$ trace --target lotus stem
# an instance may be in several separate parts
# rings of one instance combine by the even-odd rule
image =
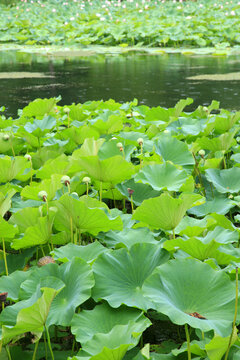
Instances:
[[[191,360],[191,354],[190,341],[190,337],[188,329],[188,325],[186,323],[185,325],[185,329],[187,344],[188,360]]]
[[[72,217],[70,217],[70,227],[71,239],[72,244],[73,242],[73,224]]]
[[[86,183],[86,184],[87,187],[86,192],[87,197],[88,195],[89,190],[88,183]]]
[[[45,353],[45,359],[47,360],[48,358],[48,353],[47,344],[45,332],[43,332],[44,343]]]
[[[194,153],[192,153],[195,161],[195,169],[199,179],[201,186],[203,190],[203,194],[206,198],[206,193],[203,183],[201,173],[198,167],[198,163],[196,159],[196,157]]]
[[[8,345],[5,346],[8,357],[9,360],[12,360],[10,350]]]
[[[14,158],[15,156],[15,154],[12,142],[11,137],[10,139],[10,144],[13,156]]]
[[[2,238],[3,250],[3,254],[5,267],[5,271],[7,276],[9,275],[8,270],[7,261],[6,254],[5,243],[4,238]]]
[[[236,321],[237,316],[238,304],[238,267],[236,267],[236,288],[235,305],[235,310],[234,317],[233,321],[232,330],[229,341],[227,350],[225,355],[224,360],[227,360],[228,356],[232,341],[234,333]]]
[[[50,337],[47,326],[45,326],[46,333],[47,337],[48,346],[49,348],[52,360],[54,360],[54,355],[52,350]]]
[[[30,169],[31,173],[30,182],[30,187],[32,184],[33,170],[32,164],[32,160],[30,158],[30,164],[31,168]]]
[[[223,155],[223,168],[226,169],[227,169],[226,162],[224,154]]]
[[[34,350],[32,360],[35,360],[36,358],[37,349],[38,349],[39,340],[35,343]]]
[[[173,229],[173,235],[172,233],[173,237],[172,237],[174,241],[175,239],[175,229]]]
[[[100,181],[100,185],[99,194],[99,199],[101,203],[102,200],[102,181]]]
[[[131,203],[132,215],[134,211],[133,198],[131,193]]]

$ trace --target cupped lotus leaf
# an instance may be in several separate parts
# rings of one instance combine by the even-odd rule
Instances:
[[[168,131],[174,132],[178,135],[180,133],[186,136],[190,135],[195,137],[196,136],[200,134],[206,127],[207,119],[202,119],[185,117],[181,117],[176,121],[172,122],[167,128]]]
[[[209,340],[208,338],[204,338],[202,341],[194,340],[190,342],[190,346],[191,354],[198,355],[202,357],[202,359],[205,355],[206,357],[205,346]],[[177,356],[181,354],[186,353],[188,349],[188,345],[187,342],[184,342],[180,348],[176,348],[171,351],[173,355]]]
[[[33,332],[42,333],[45,326],[51,305],[56,295],[63,289],[63,284],[58,290],[51,288],[43,288],[43,295],[31,306],[27,308],[20,310],[17,316],[17,321],[15,326],[11,327],[3,325],[2,328],[2,335],[1,340],[5,343],[9,342],[9,341],[17,336],[22,334],[26,332]]]
[[[226,217],[226,216],[215,213],[212,213],[208,215],[207,218],[213,219],[215,222],[215,227],[218,226],[231,231],[235,231],[236,229],[236,228],[232,222],[231,221],[231,220]],[[214,229],[214,226],[213,227]]]
[[[152,308],[168,316],[172,322],[179,325],[188,324],[192,327],[200,329],[205,332],[213,329],[220,335],[224,337],[230,335],[231,331],[234,314],[235,292],[235,286],[226,274],[222,272],[214,270],[208,265],[193,259],[174,259],[156,269],[154,273],[146,280],[143,286],[145,297],[152,301]]]
[[[186,181],[188,176],[184,170],[180,170],[175,166],[169,163],[168,161],[163,164],[146,165],[133,179],[137,182],[141,182],[145,184],[151,185],[154,190],[161,190],[178,191],[181,187]]]
[[[230,209],[236,206],[236,202],[226,197],[221,196],[217,196],[212,200],[206,200],[206,202],[202,204],[192,208],[188,210],[188,213],[194,215],[198,217],[203,217],[207,215],[212,213],[216,213],[222,215],[224,215],[228,213]]]
[[[3,183],[8,182],[14,179],[26,180],[31,176],[29,172],[29,174],[25,174],[26,170],[30,170],[30,165],[27,159],[23,157],[16,157],[12,159],[7,156],[3,158],[0,158],[0,183]],[[23,178],[24,179],[21,179],[21,174]]]
[[[205,347],[209,360],[221,360],[223,356],[226,352],[228,348],[230,337],[230,336],[225,337],[221,337],[221,336],[215,334],[215,335],[211,340]],[[237,330],[235,327],[233,334],[233,336],[231,340],[231,346],[235,343],[238,338],[237,334]]]
[[[145,184],[141,183],[137,183],[133,180],[135,179],[131,179],[126,181],[121,184],[117,184],[116,187],[130,202],[131,198],[129,194],[129,189],[133,190],[132,199],[134,204],[138,206],[146,199],[153,198],[159,196],[159,191],[153,190],[152,186]]]
[[[54,277],[60,279],[65,285],[64,289],[57,296],[52,303],[48,319],[48,326],[53,324],[58,325],[68,326],[72,318],[76,308],[78,306],[88,299],[91,295],[91,289],[94,284],[94,279],[91,267],[84,260],[75,257],[70,261],[59,266],[56,264],[50,264],[43,266],[43,267],[32,272],[27,280],[21,284],[21,297],[27,299],[35,291],[38,284],[42,284],[42,281],[47,277]]]
[[[116,309],[112,308],[108,304],[104,303],[95,307],[93,310],[84,310],[79,314],[75,314],[72,320],[71,325],[71,331],[75,336],[77,341],[81,343],[82,346],[88,341],[92,339],[95,334],[108,334],[115,326],[119,325],[126,326],[126,331],[131,330],[136,333],[141,333],[152,324],[143,314],[140,310],[123,306]],[[136,346],[138,341],[138,337],[135,338]]]
[[[57,249],[54,249],[53,254],[55,259],[59,261],[64,262],[71,261],[73,257],[77,257],[81,258],[87,262],[87,263],[91,263],[102,253],[106,251],[107,251],[107,249],[97,241],[94,242],[84,246],[82,244],[81,246],[70,243]]]
[[[4,133],[0,133],[0,152],[1,154],[5,154],[12,155],[12,148],[13,148],[15,153],[18,155],[24,146],[24,139],[14,136],[11,134],[7,134],[10,136],[9,141],[4,140]],[[11,125],[9,126],[12,126],[12,122],[11,120]],[[6,122],[7,120],[3,121]]]
[[[72,155],[72,158],[78,160],[80,156],[81,157],[92,156],[97,156],[99,151],[99,150],[105,141],[105,139],[101,138],[100,138],[96,140],[93,138],[88,138],[86,139],[85,139],[80,149],[75,150]]]
[[[5,214],[11,207],[12,198],[16,192],[16,190],[14,189],[10,189],[5,196],[1,191],[0,194],[0,215],[3,217]]]
[[[183,193],[179,198],[175,198],[171,197],[168,193],[162,193],[161,196],[151,199],[144,200],[142,204],[135,211],[132,218],[147,224],[150,228],[154,229],[173,230],[179,223],[181,221],[187,210],[193,206],[196,206],[204,200],[200,195],[196,194],[189,194]]]
[[[97,180],[102,182],[106,182],[116,184],[121,182],[127,179],[131,178],[135,171],[134,166],[126,161],[121,155],[118,155],[104,160],[100,160],[98,156],[87,156],[79,158],[78,161],[83,170],[87,172],[90,177]]]
[[[225,133],[229,131],[240,118],[240,113],[238,110],[238,112],[230,114],[222,113],[220,115],[216,116],[214,124],[214,131],[219,134]]]
[[[122,304],[126,304],[128,306],[138,307],[141,309],[146,309],[148,303],[144,297],[143,298],[142,289],[143,283],[156,267],[167,261],[169,256],[167,252],[156,245],[144,243],[132,245],[129,251],[125,248],[109,253],[105,253],[98,257],[93,266],[95,281],[95,286],[93,290],[93,298],[97,301],[100,299],[105,299],[113,307],[118,307]]]
[[[236,167],[232,167],[234,168],[220,170],[218,169],[207,169],[205,173],[206,175],[207,180],[211,182],[217,190],[221,193],[238,193],[240,189],[240,183],[239,179],[240,177],[240,168]]]
[[[203,261],[207,259],[215,259],[219,265],[228,265],[232,261],[236,262],[240,261],[240,252],[238,256],[234,256],[225,252],[225,248],[219,243],[214,240],[208,243],[204,243],[199,239],[193,237],[189,239],[185,240],[181,238],[177,238],[172,240],[168,240],[164,243],[163,247],[168,251],[172,251],[176,248],[180,249],[194,258]]]
[[[92,355],[87,356],[85,352],[83,356],[82,357],[80,352],[80,356],[75,356],[71,358],[67,358],[70,360],[70,359],[73,360],[122,360],[124,357],[131,344],[123,344],[118,347],[119,348],[112,349],[106,348],[108,347],[103,347],[103,349],[99,354],[91,356]]]
[[[70,164],[66,155],[64,154],[63,154],[58,157],[54,159],[49,159],[44,165],[41,169],[37,170],[36,175],[36,177],[44,180],[45,179],[51,178],[51,175],[56,174],[58,174],[67,175],[67,171],[70,166]]]
[[[107,244],[107,246],[112,247],[118,248],[121,247],[127,247],[129,250],[131,246],[132,246],[137,243],[145,243],[158,244],[158,242],[155,238],[153,234],[148,228],[144,228],[134,229],[125,228],[124,230],[120,232],[114,231],[110,231],[105,234],[99,234],[98,237],[103,243]]]
[[[208,224],[213,223],[214,223],[214,220],[213,219],[208,221],[206,218],[200,220],[198,219],[192,218],[194,217],[185,216],[178,225],[175,229],[175,234],[184,235],[188,236],[189,237],[198,236],[203,233]]]
[[[18,229],[17,227],[10,224],[2,218],[0,216],[0,240],[1,242],[1,238],[14,238],[16,234],[17,232],[18,234]]]
[[[57,102],[57,99],[55,98],[51,98],[47,99],[36,99],[28,104],[27,106],[23,108],[23,113],[22,111],[23,116],[30,117],[45,116],[43,115],[47,114],[52,111]]]
[[[185,107],[193,103],[193,99],[191,98],[185,98],[187,99],[182,99],[177,102],[174,108],[174,110],[172,114],[172,117],[178,118],[181,114]]]
[[[211,139],[207,137],[202,137],[197,140],[194,145],[195,152],[201,149],[212,151],[214,153],[218,151],[227,151],[235,142],[234,138],[236,131],[235,132],[231,132],[225,133],[217,137]]]
[[[118,111],[114,111],[114,112],[107,109],[108,110],[104,110],[104,112],[98,115],[95,119],[89,120],[89,122],[92,126],[95,129],[101,134],[110,134],[118,132],[123,128],[123,122],[124,118]]]
[[[29,122],[25,124],[24,129],[29,133],[39,138],[43,136],[51,130],[56,124],[56,118],[52,116],[44,116],[43,119],[39,120],[34,120],[33,123]]]
[[[79,145],[84,143],[84,140],[88,138],[93,138],[96,140],[98,139],[100,135],[98,131],[97,130],[92,128],[93,127],[89,124],[81,125],[77,124],[81,127],[76,127],[76,123],[74,120],[71,127],[69,128],[64,129],[58,136],[62,139],[66,139],[67,140],[64,140],[69,142],[69,138],[71,143]]]
[[[36,224],[27,228],[25,232],[23,237],[17,238],[14,239],[11,245],[12,248],[16,250],[31,247],[38,245],[42,245],[48,242],[49,242],[52,233],[53,219],[54,221],[55,212],[51,211],[53,212],[49,212],[48,216],[43,217],[39,217]]]
[[[178,165],[192,165],[195,163],[192,155],[188,148],[187,144],[167,134],[163,134],[165,135],[161,135],[155,143],[155,152],[161,156],[162,157],[164,161],[170,161],[175,164]]]
[[[10,274],[18,270],[24,270],[24,269],[33,256],[36,251],[36,248],[28,248],[30,249],[25,249],[25,250],[18,253],[8,253],[7,255],[7,259],[8,273]],[[0,273],[5,273],[5,266],[3,256],[0,257],[2,257],[0,261]]]
[[[55,175],[51,175],[51,179],[47,179],[42,181],[41,183],[37,183],[33,182],[32,185],[28,185],[24,187],[21,193],[21,196],[28,199],[39,200],[39,196],[38,195],[40,191],[46,191],[48,196],[47,197],[47,201],[52,200],[55,196],[57,190],[61,188],[62,188],[63,184],[61,182],[62,175],[58,174],[53,174]]]
[[[214,229],[214,230],[208,232],[206,236],[203,238],[203,242],[206,244],[210,242],[214,239],[217,242],[221,244],[233,244],[234,242],[237,243],[239,238],[238,230],[226,229],[220,226],[216,226]]]
[[[29,273],[28,272],[20,271],[16,271],[14,272],[8,276],[2,276],[0,279],[0,293],[4,292],[8,292],[8,299],[15,301],[19,299],[19,290],[21,283],[25,281],[29,275]]]
[[[117,148],[117,143],[120,141],[117,139],[115,140],[108,141],[103,144],[99,150],[98,155],[100,160],[103,160],[120,154],[120,151],[118,147]],[[136,148],[135,145],[134,145],[128,144],[130,145],[125,145],[123,146],[124,150],[124,154],[125,160],[126,160],[130,162],[131,160],[131,156],[133,152]]]
[[[20,232],[25,232],[25,231],[28,227],[36,225],[37,222],[39,217],[41,216],[39,209],[40,208],[27,207],[18,211],[12,215],[8,223],[15,224],[19,227]]]
[[[64,194],[55,204],[58,210],[56,214],[54,223],[57,230],[62,231],[70,231],[72,227],[74,231],[77,227],[81,233],[88,232],[93,235],[97,235],[101,231],[108,231],[112,229],[117,230],[122,230],[122,222],[119,216],[111,220],[103,210],[98,208],[88,208],[83,201],[75,199],[67,194]]]

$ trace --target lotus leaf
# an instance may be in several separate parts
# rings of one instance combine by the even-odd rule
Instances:
[[[220,193],[238,193],[240,189],[240,184],[239,180],[240,174],[240,168],[236,167],[234,167],[234,168],[221,170],[217,169],[207,169],[206,172],[206,176],[207,180],[211,182]]]
[[[23,115],[26,117],[32,117],[43,116],[51,112],[56,104],[56,98],[52,98],[48,99],[36,99],[23,109]]]

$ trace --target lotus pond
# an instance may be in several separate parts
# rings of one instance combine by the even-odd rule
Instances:
[[[14,119],[4,116],[4,107],[1,108],[0,125],[0,228],[1,250],[0,254],[1,348],[1,359],[64,359],[81,360],[206,359],[215,360],[240,358],[240,340],[238,335],[239,315],[238,267],[240,262],[239,236],[240,172],[240,113],[219,109],[219,102],[213,101],[208,107],[198,106],[193,112],[186,112],[185,107],[193,103],[191,98],[180,100],[173,108],[151,107],[139,104],[137,100],[121,104],[112,100],[96,101],[60,106],[57,98],[35,100],[19,111],[19,116]]]

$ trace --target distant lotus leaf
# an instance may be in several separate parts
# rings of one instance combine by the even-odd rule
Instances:
[[[127,331],[131,329],[133,333],[138,333],[138,336],[135,336],[134,343],[137,345],[140,335],[145,329],[151,325],[151,323],[143,314],[140,310],[123,306],[119,308],[115,309],[105,303],[95,307],[93,310],[84,310],[79,314],[75,314],[72,320],[71,325],[71,332],[76,336],[76,340],[82,344],[82,347],[88,341],[92,339],[95,334],[108,334],[114,327],[118,325],[125,326]]]
[[[135,173],[134,166],[126,161],[121,155],[118,155],[104,160],[100,160],[98,156],[87,156],[79,158],[78,161],[83,170],[87,172],[90,177],[99,181],[105,182],[109,182],[114,184],[119,183],[129,178]]]
[[[41,333],[43,330],[46,323],[50,308],[50,307],[55,296],[62,290],[63,286],[57,290],[53,288],[44,288],[42,297],[37,300],[36,303],[29,307],[21,310],[20,311],[17,317],[17,322],[14,327],[10,327],[3,325],[2,328],[2,338],[3,343],[6,343],[17,336],[26,332],[34,332]]]
[[[47,277],[52,276],[61,280],[65,284],[65,288],[61,292],[54,300],[51,307],[48,319],[48,325],[54,324],[59,325],[68,326],[71,320],[77,306],[81,304],[91,296],[91,289],[94,284],[94,280],[91,268],[85,261],[79,258],[73,258],[72,260],[59,266],[56,264],[50,264],[46,265],[41,268],[36,270],[30,274],[29,278],[24,281],[21,285],[21,294],[22,298],[29,298],[35,291],[38,284],[42,285],[43,280]]]
[[[178,165],[193,165],[194,163],[194,159],[191,153],[188,148],[187,144],[167,134],[163,134],[165,135],[161,135],[155,143],[155,149],[156,153],[160,155],[163,159],[165,161],[170,161],[175,164]]]
[[[51,177],[51,175],[55,174],[59,174],[66,175],[67,173],[67,171],[70,166],[70,164],[66,155],[64,154],[63,154],[58,157],[54,159],[50,159],[47,161],[46,162],[43,167],[36,172],[36,177],[42,179],[47,179]]]
[[[23,157],[16,157],[13,159],[7,156],[3,158],[0,158],[0,183],[3,183],[11,181],[13,179],[17,179],[23,175],[23,178],[24,177],[23,173],[28,169],[30,170],[30,165],[28,161],[28,160]],[[22,181],[29,179],[27,178],[30,178],[30,172],[29,175],[25,176]]]
[[[74,257],[78,257],[83,259],[87,262],[90,263],[92,262],[102,253],[109,250],[107,249],[97,241],[94,242],[84,246],[82,244],[81,246],[70,243],[66,245],[59,248],[55,248],[53,252],[54,256],[54,260],[55,259],[59,261],[66,262],[70,260]]]
[[[178,225],[175,230],[175,232],[176,234],[185,235],[189,237],[196,236],[198,236],[203,233],[203,232],[206,228],[208,223],[207,219],[203,219],[201,220],[193,218],[194,217],[185,216]],[[209,223],[211,223],[211,219],[210,221],[209,219]],[[213,220],[212,220],[213,223],[215,221]]]
[[[43,116],[53,110],[54,106],[56,105],[57,99],[55,98],[50,98],[48,99],[36,99],[28,104],[23,110],[23,115],[28,117],[32,117]]]
[[[209,150],[213,152],[222,151],[226,151],[233,145],[235,140],[234,141],[235,132],[229,132],[223,134],[218,137],[216,137],[211,139],[207,137],[203,137],[198,139],[195,144],[197,145],[197,149],[202,149]]]
[[[224,337],[230,335],[234,313],[235,293],[235,286],[225,273],[214,270],[208,265],[193,259],[174,259],[158,268],[144,283],[143,288],[146,297],[153,302],[152,308],[168,316],[172,322],[179,325],[188,324],[194,328],[198,328],[205,332],[213,329],[220,335]]]
[[[240,168],[236,167],[232,167],[234,168],[220,170],[218,169],[207,169],[205,173],[206,175],[207,180],[211,182],[220,193],[238,193],[240,189]]]
[[[105,141],[105,139],[101,138],[100,138],[96,140],[93,138],[89,138],[85,139],[80,149],[75,150],[72,155],[72,158],[77,160],[80,158],[78,157],[87,156],[97,156],[99,150]]]
[[[140,182],[151,185],[154,190],[161,190],[166,189],[170,191],[178,191],[185,182],[188,176],[186,172],[178,169],[173,165],[167,162],[163,164],[159,164],[149,165],[146,166],[136,175],[134,179],[136,182]]]
[[[98,258],[93,265],[94,276],[96,282],[93,291],[93,298],[97,301],[100,299],[105,299],[113,307],[118,307],[122,304],[137,307],[145,310],[148,304],[142,294],[142,286],[147,277],[152,273],[155,268],[168,260],[168,253],[161,249],[159,245],[140,243],[132,246],[129,251],[126,248],[115,251],[111,253],[105,253],[98,257]]]
[[[161,196],[151,199],[144,200],[142,204],[135,211],[133,215],[133,219],[140,221],[146,224],[151,228],[155,229],[172,230],[177,226],[185,214],[188,209],[193,206],[196,206],[204,200],[200,195],[194,194],[189,194],[183,193],[179,198],[175,198],[171,197],[168,193],[163,193]]]
[[[56,174],[52,175],[51,174],[51,179],[47,179],[42,181],[41,183],[37,183],[33,182],[32,185],[28,185],[24,187],[21,193],[21,196],[28,199],[39,200],[38,192],[43,191],[43,190],[47,192],[48,196],[47,197],[48,201],[52,200],[55,196],[58,189],[62,188],[63,184],[61,182],[62,175]]]
[[[111,134],[117,132],[118,132],[122,129],[124,117],[120,115],[119,111],[112,111],[108,109],[104,109],[104,112],[100,114],[95,118],[89,121],[93,128],[97,129],[97,132],[98,130],[100,134]]]
[[[117,148],[117,143],[122,140],[121,139],[119,141],[118,139],[114,140],[108,141],[104,143],[103,144],[99,150],[98,155],[100,160],[103,160],[120,154],[120,151],[118,147]],[[131,155],[136,148],[135,145],[129,144],[128,145],[124,145],[124,154],[125,160],[129,161],[130,163],[131,159]]]
[[[58,210],[56,214],[54,223],[56,228],[60,231],[70,231],[72,226],[74,232],[76,228],[80,230],[81,233],[88,232],[91,234],[96,235],[101,231],[116,230],[122,230],[122,222],[119,216],[111,220],[103,210],[98,208],[90,208],[82,201],[75,199],[67,194],[65,194],[57,201],[55,205]]]
[[[240,113],[238,110],[238,112],[230,114],[223,114],[225,113],[216,116],[214,124],[214,129],[216,133],[225,133],[229,131],[239,119],[240,117]]]
[[[29,122],[30,123],[26,123],[24,127],[27,132],[39,138],[40,137],[44,135],[56,125],[56,118],[52,116],[44,116],[43,119],[39,120],[34,120],[33,123]]]
[[[130,197],[128,189],[134,190],[133,191],[132,198],[135,205],[139,206],[145,199],[152,198],[159,196],[159,191],[154,190],[151,186],[146,184],[140,183],[136,183],[133,178],[120,184],[117,184],[116,187],[129,201],[131,201],[131,197]]]
[[[206,215],[213,213],[224,215],[228,213],[230,209],[236,206],[236,202],[226,197],[221,196],[217,197],[215,196],[213,200],[206,200],[206,202],[190,209],[188,211],[189,214],[192,214],[198,217],[203,217]]]
[[[206,244],[210,242],[214,239],[217,242],[224,245],[225,244],[230,244],[237,243],[239,238],[239,234],[237,230],[229,229],[227,229],[221,226],[216,226],[213,230],[208,232],[206,236],[203,238],[203,242]]]

